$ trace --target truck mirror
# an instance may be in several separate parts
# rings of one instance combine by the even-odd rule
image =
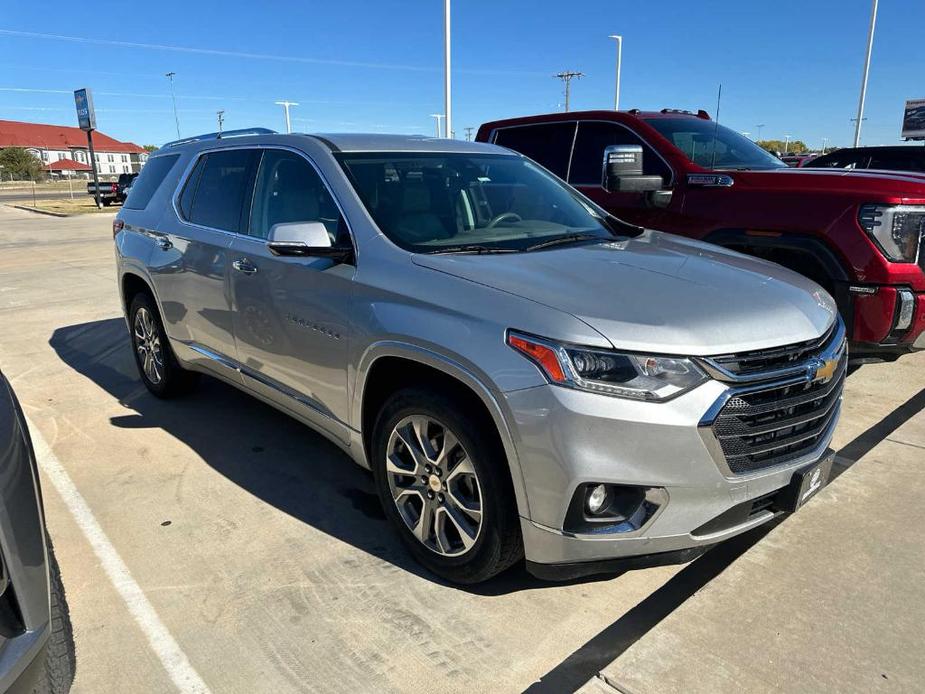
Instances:
[[[660,190],[665,185],[661,176],[643,174],[643,149],[641,145],[612,145],[605,148],[604,153],[602,180],[603,187],[609,192],[647,192]]]

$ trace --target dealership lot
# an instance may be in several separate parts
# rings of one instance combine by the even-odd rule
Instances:
[[[22,400],[41,454],[60,465],[79,497],[67,497],[45,480],[46,509],[70,601],[78,651],[77,691],[167,691],[192,672],[213,691],[479,691],[569,691],[602,671],[605,681],[630,691],[790,690],[809,683],[840,689],[911,691],[925,666],[911,643],[921,639],[924,598],[917,576],[925,565],[921,539],[925,516],[917,499],[925,441],[925,354],[863,369],[848,380],[844,415],[835,440],[843,475],[797,516],[774,529],[737,540],[686,567],[665,567],[566,585],[541,584],[520,570],[468,591],[449,586],[424,573],[405,553],[382,518],[369,477],[326,441],[283,415],[213,380],[185,401],[166,403],[153,399],[138,381],[118,303],[108,217],[55,219],[0,207],[0,364]],[[75,498],[82,500],[108,542],[87,540],[87,517],[74,517]],[[680,679],[701,664],[705,673],[731,673],[726,680]],[[758,633],[766,650],[737,648]],[[130,575],[112,571],[115,554]],[[790,656],[809,652],[815,661]],[[607,691],[603,678],[592,685]]]

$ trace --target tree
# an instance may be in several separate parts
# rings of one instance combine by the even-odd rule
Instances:
[[[149,144],[147,144],[142,146],[145,151],[150,153],[158,149],[158,145]]]
[[[762,140],[755,143],[765,150],[771,152],[798,154],[809,151],[807,146],[802,140],[791,140],[788,145],[785,140]]]
[[[0,166],[4,175],[12,175],[12,178],[38,180],[43,174],[41,161],[26,149],[18,147],[11,147],[0,150]]]

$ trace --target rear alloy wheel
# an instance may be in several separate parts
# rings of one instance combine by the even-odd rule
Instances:
[[[467,400],[460,401],[444,393],[422,388],[408,388],[390,395],[379,414],[372,434],[371,461],[377,488],[386,515],[397,529],[404,544],[420,563],[436,574],[457,583],[479,583],[505,570],[523,556],[520,526],[506,457],[489,419],[473,412],[473,404]]]
[[[198,374],[186,370],[181,367],[174,356],[156,308],[150,296],[145,293],[139,293],[134,297],[130,309],[130,332],[136,364],[143,382],[150,392],[158,397],[167,398],[188,392],[198,382]]]

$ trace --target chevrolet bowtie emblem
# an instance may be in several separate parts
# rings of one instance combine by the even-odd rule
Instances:
[[[838,360],[834,359],[829,359],[824,361],[820,361],[816,367],[814,376],[812,380],[826,382],[830,380],[834,377],[836,369],[838,365]]]

